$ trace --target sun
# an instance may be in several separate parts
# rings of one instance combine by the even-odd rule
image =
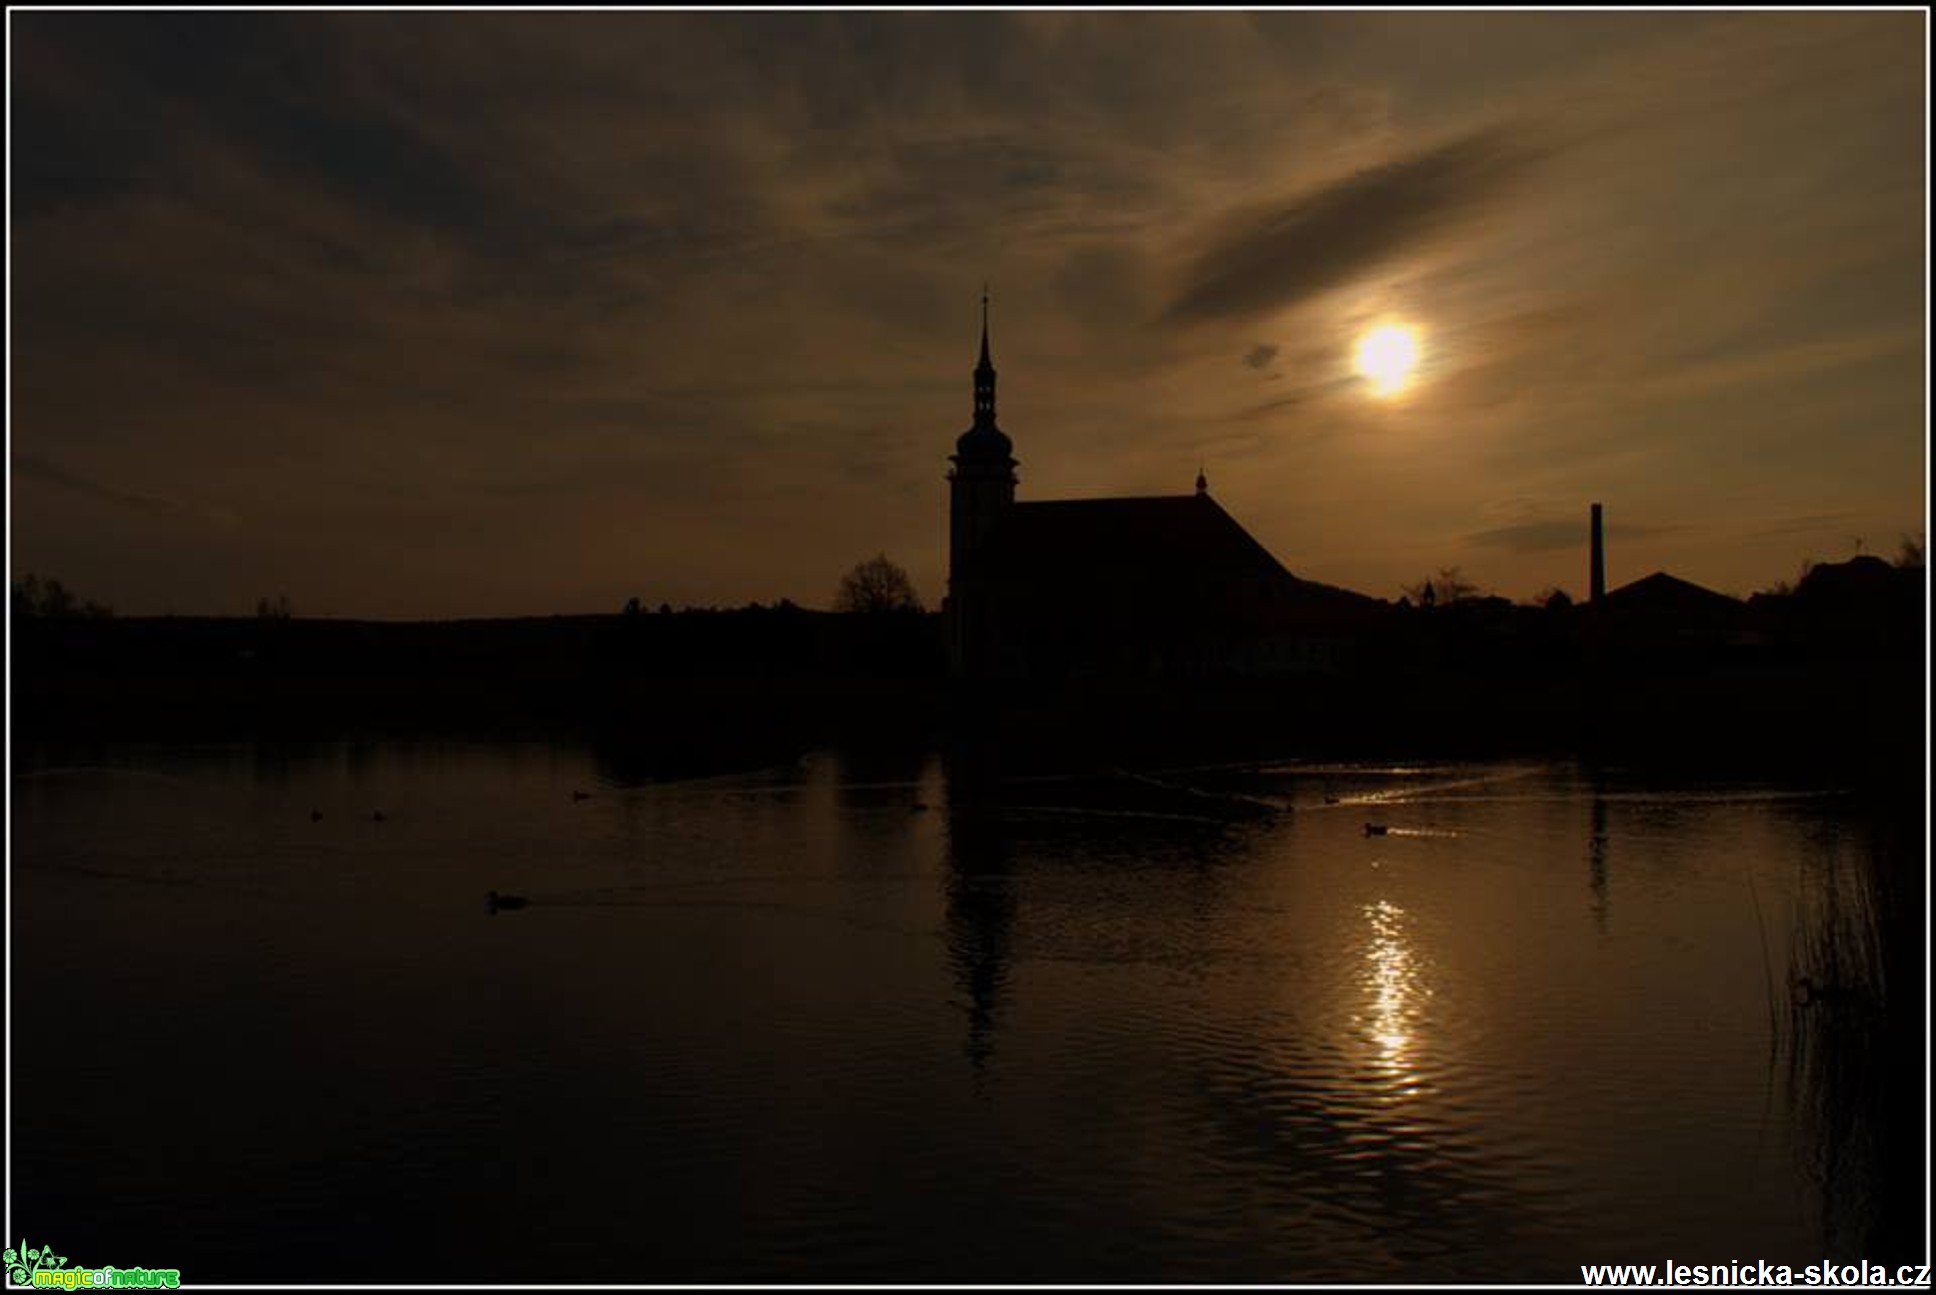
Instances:
[[[1372,382],[1374,394],[1389,397],[1405,387],[1418,362],[1419,348],[1415,330],[1401,325],[1381,325],[1367,333],[1359,340],[1356,357],[1356,371]]]

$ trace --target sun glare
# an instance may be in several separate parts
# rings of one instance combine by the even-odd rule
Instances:
[[[1382,325],[1365,334],[1359,341],[1356,360],[1357,371],[1372,382],[1374,393],[1380,396],[1389,396],[1404,388],[1417,365],[1419,354],[1417,338],[1413,329],[1396,325]]]

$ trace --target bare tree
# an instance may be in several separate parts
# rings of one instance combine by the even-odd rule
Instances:
[[[58,579],[50,578],[43,580],[32,573],[28,573],[12,586],[10,602],[13,615],[17,618],[104,618],[113,616],[112,608],[90,599],[83,602]]]
[[[1479,594],[1479,588],[1465,579],[1460,568],[1454,566],[1441,569],[1436,576],[1403,588],[1403,594],[1415,604],[1443,606],[1473,598]]]
[[[835,597],[834,610],[841,613],[876,614],[898,612],[921,612],[923,606],[907,571],[882,554],[858,564],[842,577]]]
[[[73,615],[76,603],[75,597],[60,580],[49,578],[42,583],[39,615],[56,618]]]
[[[1819,563],[1813,557],[1802,560],[1796,577],[1792,580],[1779,580],[1762,592],[1770,596],[1785,597],[1795,594]]]

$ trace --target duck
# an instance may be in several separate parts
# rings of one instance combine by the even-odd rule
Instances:
[[[930,808],[928,803],[918,801],[913,803],[910,809],[910,813],[921,813],[926,812]]]
[[[592,798],[592,793],[581,790],[574,790],[571,794],[572,800],[575,802],[586,800]]]
[[[492,915],[501,910],[510,910],[523,909],[529,905],[528,897],[505,894],[490,890],[487,897],[487,906]]]
[[[1364,833],[1367,837],[1376,836],[1385,836],[1390,832],[1387,825],[1367,822],[1364,826]]]

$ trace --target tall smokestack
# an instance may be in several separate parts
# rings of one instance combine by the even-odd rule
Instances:
[[[1590,604],[1596,605],[1600,604],[1605,592],[1605,577],[1603,523],[1603,509],[1601,504],[1596,502],[1591,505],[1590,574]]]

